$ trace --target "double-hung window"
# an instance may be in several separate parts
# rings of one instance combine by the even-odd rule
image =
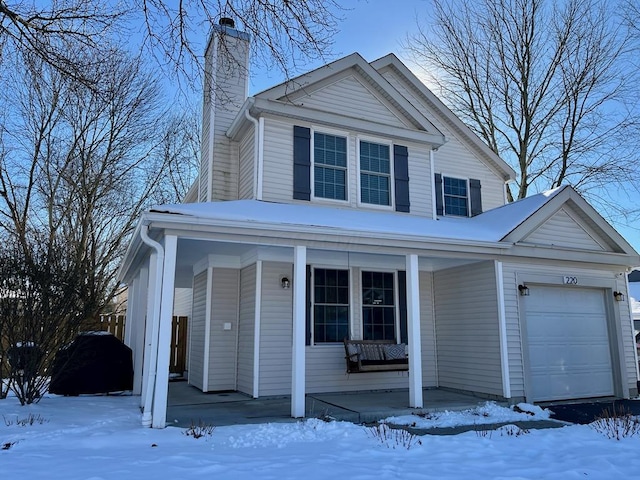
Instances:
[[[444,211],[445,215],[462,216],[467,217],[469,213],[469,194],[467,180],[443,176]]]
[[[342,270],[315,268],[313,272],[313,295],[314,343],[342,342],[344,338],[349,336],[349,270]]]
[[[347,141],[346,137],[339,136],[318,132],[314,132],[314,139],[313,157],[314,165],[314,196],[317,197],[338,200],[347,200]]]
[[[394,274],[390,272],[376,272],[362,271],[362,302],[363,336],[364,340],[396,340],[396,314],[394,290]]]
[[[391,172],[390,149],[389,145],[380,144],[364,141],[360,141],[360,199],[362,203],[391,206]]]

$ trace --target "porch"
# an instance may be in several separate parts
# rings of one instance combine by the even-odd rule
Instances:
[[[169,389],[167,415],[167,424],[185,428],[200,422],[217,426],[279,422],[293,422],[298,420],[291,418],[291,396],[263,397],[256,399],[238,392],[216,393],[205,393],[183,381],[169,383]],[[474,396],[440,389],[423,389],[424,408],[409,408],[408,403],[409,396],[407,388],[398,390],[344,393],[329,393],[307,394],[305,400],[305,417],[309,418],[329,416],[337,420],[358,423],[373,422],[390,416],[407,415],[423,412],[452,411],[470,409],[482,404],[488,400]],[[496,402],[507,406],[506,402]]]

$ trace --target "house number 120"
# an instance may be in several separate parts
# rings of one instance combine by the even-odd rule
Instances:
[[[578,284],[578,280],[576,276],[564,276],[564,284],[575,285],[577,285]]]

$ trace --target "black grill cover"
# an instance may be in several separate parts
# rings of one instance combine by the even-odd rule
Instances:
[[[49,393],[64,395],[95,394],[129,390],[133,389],[133,366],[131,349],[112,335],[104,332],[91,332],[78,335],[72,343],[58,351],[54,361],[49,389]]]

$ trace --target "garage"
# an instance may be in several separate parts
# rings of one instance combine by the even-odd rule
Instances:
[[[529,364],[528,399],[532,401],[544,401],[609,396],[614,395],[613,371],[605,302],[605,291],[601,289],[594,289],[563,286],[548,286],[530,285],[529,296],[522,297],[525,311]]]

